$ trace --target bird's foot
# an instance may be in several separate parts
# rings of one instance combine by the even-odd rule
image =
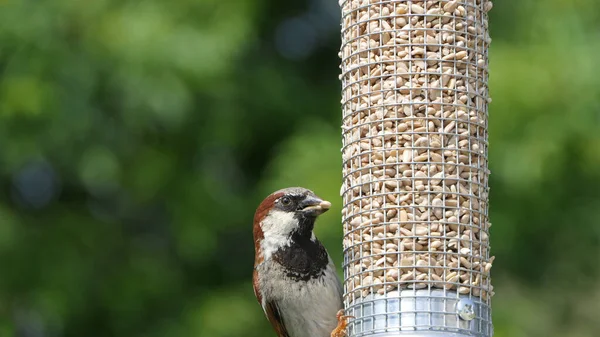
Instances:
[[[338,326],[332,331],[331,336],[332,337],[346,337],[347,335],[347,330],[346,332],[347,324],[347,320],[348,318],[352,318],[355,316],[344,315],[344,311],[345,310],[341,309],[337,312],[336,317],[338,321]]]

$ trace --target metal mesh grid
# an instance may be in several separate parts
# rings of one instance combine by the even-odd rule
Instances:
[[[487,141],[488,67],[487,50],[489,42],[487,14],[492,4],[485,0],[435,1],[402,1],[346,0],[340,3],[342,14],[342,45],[341,50],[343,125],[343,197],[345,304],[348,314],[356,316],[350,325],[350,335],[372,335],[378,326],[382,331],[419,330],[469,331],[471,335],[492,336],[490,298],[493,293],[489,275],[492,261],[489,252]],[[476,304],[477,317],[468,324],[457,319],[455,306],[461,298],[468,298]],[[402,300],[398,306],[387,304],[382,311],[373,303],[379,298]],[[377,326],[378,314],[384,323]]]

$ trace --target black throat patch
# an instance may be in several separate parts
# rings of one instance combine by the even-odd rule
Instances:
[[[286,247],[280,248],[273,256],[274,260],[285,268],[287,277],[297,281],[306,281],[320,277],[325,274],[324,273],[328,263],[328,257],[327,252],[322,244],[317,240],[313,241],[307,236],[294,233],[291,237],[291,245]]]

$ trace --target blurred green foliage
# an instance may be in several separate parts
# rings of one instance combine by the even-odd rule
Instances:
[[[0,336],[28,337],[183,336],[275,336],[255,301],[250,282],[253,259],[251,228],[254,209],[264,196],[277,188],[295,185],[307,186],[334,203],[332,211],[323,216],[315,230],[340,266],[341,262],[340,187],[341,161],[339,58],[339,9],[335,0],[278,1],[274,0],[76,1],[7,0],[0,2],[0,171],[3,190],[0,203]],[[496,257],[492,275],[496,293],[493,301],[495,337],[597,336],[600,329],[600,193],[600,28],[600,2],[593,0],[496,0],[490,19],[492,46],[490,50],[490,141],[492,252]]]

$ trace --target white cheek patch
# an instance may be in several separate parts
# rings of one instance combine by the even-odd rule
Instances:
[[[272,210],[262,222],[262,227],[264,238],[261,244],[263,255],[265,260],[269,259],[276,251],[282,247],[289,246],[291,243],[290,235],[298,226],[298,220],[294,218],[294,214],[290,212],[285,212],[277,210]]]

